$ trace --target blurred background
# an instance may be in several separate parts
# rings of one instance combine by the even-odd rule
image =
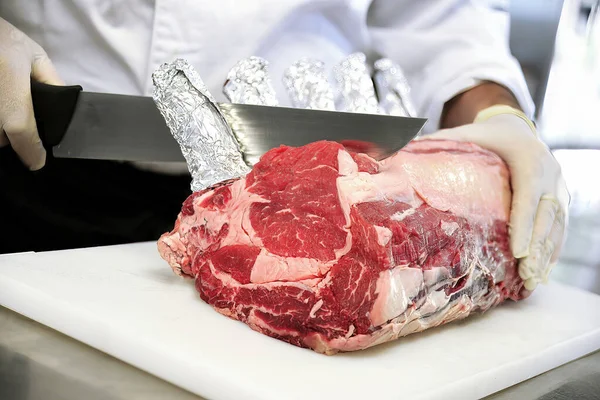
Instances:
[[[571,194],[569,235],[559,263],[550,278],[600,293],[600,185],[598,177],[600,168],[600,0],[539,0],[491,1],[495,8],[510,12],[510,47],[525,71],[530,91],[537,106],[536,119],[540,134],[553,151],[561,166]]]

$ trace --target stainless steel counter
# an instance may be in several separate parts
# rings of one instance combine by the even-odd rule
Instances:
[[[11,400],[149,400],[168,399],[175,400],[197,400],[201,398],[183,390],[64,335],[0,306],[0,400]],[[516,399],[600,399],[600,355],[599,351],[493,395],[487,398],[495,400]]]
[[[0,306],[0,400],[134,400],[138,399],[151,400],[157,399],[190,400],[200,398],[192,394],[40,324]],[[594,353],[488,397],[494,400],[517,399],[561,399],[600,399],[600,351]],[[600,294],[600,265],[586,266],[569,263],[562,263],[555,269],[554,278]],[[566,244],[570,249],[579,244],[580,240]],[[572,230],[577,231],[578,224],[576,219],[571,226]],[[589,232],[589,225],[584,229]]]

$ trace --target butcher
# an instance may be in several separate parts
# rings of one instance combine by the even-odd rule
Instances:
[[[429,119],[424,131],[437,137],[473,142],[503,157],[510,170],[513,196],[510,220],[510,242],[513,255],[520,260],[519,272],[529,289],[545,281],[560,252],[568,220],[569,195],[557,161],[539,137],[532,120],[534,109],[521,68],[508,49],[508,13],[489,7],[488,1],[448,0],[262,0],[258,1],[76,0],[3,0],[0,4],[0,222],[2,233],[0,252],[37,251],[153,240],[170,228],[189,190],[189,177],[184,166],[67,159],[54,159],[45,151],[37,133],[30,92],[30,78],[53,85],[79,84],[84,90],[135,95],[152,95],[151,73],[163,63],[184,57],[197,69],[218,101],[223,101],[222,84],[227,72],[238,60],[253,55],[268,59],[275,86],[284,69],[299,58],[309,56],[332,66],[351,53],[361,51],[371,57],[387,57],[401,65],[410,83],[418,115]]]

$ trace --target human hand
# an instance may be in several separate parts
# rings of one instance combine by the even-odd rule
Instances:
[[[471,142],[498,154],[509,167],[513,194],[509,227],[510,231],[510,244],[514,257],[519,259],[519,274],[524,281],[526,289],[532,290],[541,282],[546,282],[550,271],[556,263],[560,253],[568,223],[568,207],[570,196],[559,165],[547,146],[538,138],[534,125],[522,112],[507,106],[494,106],[480,112],[474,123],[440,131],[422,139],[444,139]]]
[[[32,170],[37,170],[45,166],[46,154],[38,134],[33,109],[30,87],[31,79],[54,85],[64,85],[45,52],[39,45],[4,19],[0,18],[0,147],[11,145],[26,166]]]

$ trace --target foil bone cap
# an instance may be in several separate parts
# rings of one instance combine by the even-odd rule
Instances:
[[[171,133],[179,144],[192,178],[191,190],[198,191],[222,181],[243,176],[251,170],[244,160],[237,141],[214,99],[198,74],[188,62],[182,59],[178,59],[172,62],[161,65],[152,75],[154,85],[153,98]]]
[[[327,110],[335,110],[334,97],[332,89],[325,73],[325,65],[322,61],[306,58],[302,58],[291,65],[286,69],[283,78],[283,82],[287,90],[294,107],[299,108]]]
[[[402,69],[398,64],[387,58],[378,59],[374,64],[375,73],[374,78],[375,84],[380,102],[380,106],[386,114],[399,116],[412,117],[417,117],[416,109],[411,98],[411,89]]]
[[[227,76],[227,79],[223,87],[223,92],[231,103],[260,105],[277,106],[278,102],[276,94],[271,82],[268,69],[268,62],[260,57],[252,56],[241,60],[232,67]]]
[[[361,53],[352,53],[334,67],[333,71],[336,83],[336,106],[339,111],[374,114],[380,113],[380,112],[373,82],[371,78],[370,73],[365,54]]]

